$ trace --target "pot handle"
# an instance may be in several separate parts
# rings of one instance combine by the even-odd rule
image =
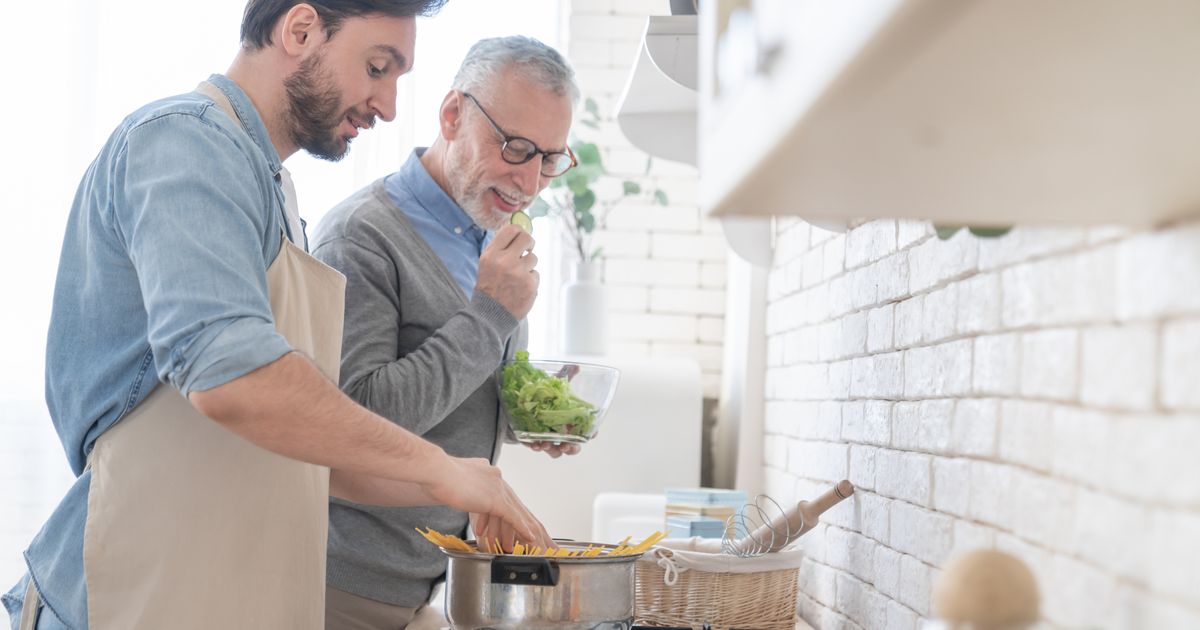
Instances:
[[[559,568],[557,563],[548,558],[527,558],[498,556],[491,561],[491,578],[493,584],[544,586],[556,586],[559,578]]]

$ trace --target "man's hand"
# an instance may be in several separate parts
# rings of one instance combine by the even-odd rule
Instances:
[[[549,441],[537,441],[539,442],[523,443],[533,451],[544,452],[552,458],[557,458],[563,455],[574,455],[579,453],[581,449],[580,445],[568,443],[556,443]]]
[[[505,551],[511,551],[515,542],[548,548],[554,546],[550,536],[543,526],[520,500],[510,486],[502,479],[500,470],[484,459],[470,459],[447,457],[448,469],[436,476],[436,480],[427,484],[427,490],[434,499],[451,507],[471,513],[476,538],[486,550],[493,550],[497,539]]]
[[[532,252],[534,241],[530,235],[518,226],[510,224],[502,227],[480,257],[475,291],[481,291],[502,305],[518,320],[525,318],[534,303],[539,283],[539,275],[535,268],[538,259]]]
[[[507,541],[507,550],[515,540],[544,547],[554,546],[550,536],[501,477],[501,472],[486,460],[449,457],[444,450],[354,403],[303,355],[292,352],[248,374],[208,390],[193,390],[188,397],[194,407],[226,429],[255,444],[285,457],[330,467],[330,492],[356,501],[389,505],[423,505],[442,504],[476,515],[475,530],[479,539]],[[274,392],[264,398],[260,392]]]

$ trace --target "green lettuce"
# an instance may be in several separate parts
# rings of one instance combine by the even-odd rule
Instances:
[[[528,352],[518,351],[514,361],[503,367],[501,396],[516,430],[533,433],[553,433],[568,434],[586,437],[591,434],[596,410],[595,406],[573,394],[566,379],[552,376],[529,363]]]

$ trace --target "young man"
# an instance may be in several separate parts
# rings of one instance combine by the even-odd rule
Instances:
[[[251,0],[245,11],[241,49],[226,76],[214,75],[194,92],[151,103],[129,116],[111,137],[83,178],[72,209],[61,256],[47,351],[46,392],[51,415],[78,479],[25,553],[30,572],[3,598],[16,628],[164,629],[215,628],[314,629],[323,626],[328,495],[391,505],[447,504],[474,513],[479,537],[550,539],[486,460],[457,458],[357,405],[337,389],[344,279],[305,253],[301,225],[281,162],[300,148],[327,159],[339,159],[360,130],[395,116],[396,79],[411,68],[416,14],[433,12],[441,3],[433,0]],[[522,252],[507,247],[497,255],[519,259]]]
[[[358,192],[328,214],[316,233],[314,255],[347,275],[347,303],[341,385],[349,395],[368,408],[459,456],[496,458],[507,427],[501,421],[494,371],[526,344],[524,321],[538,288],[527,281],[536,258],[531,254],[517,260],[503,254],[517,242],[522,250],[533,246],[531,237],[509,221],[512,213],[526,208],[549,181],[574,165],[566,142],[578,93],[573,73],[561,55],[534,39],[512,37],[483,40],[472,47],[439,111],[439,135],[428,149],[417,149],[399,171]],[[454,507],[380,508],[334,499],[330,505],[327,629],[403,629],[447,570],[444,556],[413,530],[427,526],[448,533],[462,533],[469,517]],[[555,456],[577,452],[578,446],[535,446]]]

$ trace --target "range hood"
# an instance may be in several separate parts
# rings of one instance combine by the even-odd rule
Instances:
[[[640,49],[629,78],[618,102],[616,117],[619,128],[634,146],[654,156],[693,165],[697,165],[698,50],[697,21],[696,15],[649,16]]]
[[[698,53],[697,16],[693,15],[649,16],[639,51],[628,80],[619,100],[615,117],[619,127],[631,144],[654,157],[697,165]],[[722,219],[726,240],[737,255],[756,266],[770,265],[772,251],[770,220],[756,217],[729,217]]]

